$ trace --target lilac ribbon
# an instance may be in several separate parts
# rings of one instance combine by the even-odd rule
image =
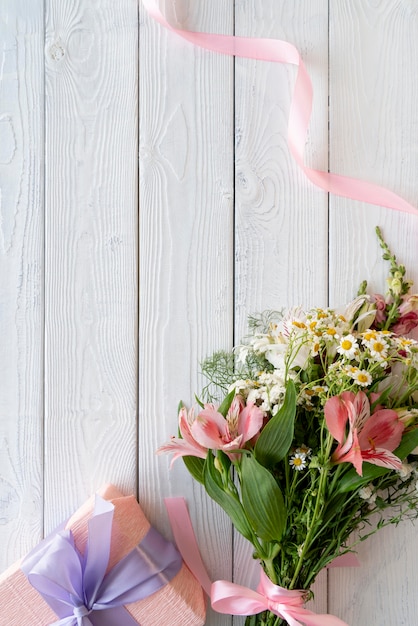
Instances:
[[[109,559],[114,506],[97,495],[93,516],[88,523],[88,539],[84,557],[76,548],[71,530],[59,530],[40,543],[24,560],[21,567],[31,585],[36,589],[60,619],[49,626],[127,626],[139,626],[123,605],[142,600],[165,586],[181,569],[182,559],[175,547],[151,527],[142,541],[106,574]]]

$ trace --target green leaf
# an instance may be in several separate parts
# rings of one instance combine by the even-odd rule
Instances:
[[[263,429],[256,443],[254,451],[256,459],[265,467],[271,468],[284,458],[290,449],[293,440],[294,432],[294,426],[296,411],[296,390],[293,381],[289,380],[287,384],[285,397],[283,405],[279,410],[269,421]]]
[[[216,455],[216,457],[218,461],[222,467],[223,472],[225,476],[229,475],[231,465],[231,461],[227,454],[226,454],[221,450],[217,450]]]
[[[337,491],[341,493],[346,493],[358,489],[379,477],[391,470],[365,462],[362,467],[363,471],[363,475],[361,476],[357,474],[356,470],[352,468],[345,474],[340,479]]]
[[[359,476],[353,468],[348,471],[341,479],[337,490],[344,493],[355,490],[393,470],[389,468],[381,467],[365,462],[363,464],[363,475]],[[417,428],[404,434],[401,443],[394,453],[402,462],[418,445],[418,428]]]
[[[236,392],[235,387],[225,398],[217,410],[225,418],[236,394]]]
[[[403,435],[402,440],[398,448],[393,452],[403,461],[418,445],[418,428],[416,428],[407,432]]]
[[[223,486],[221,476],[215,466],[213,453],[209,451],[208,455],[205,462],[203,474],[204,478],[204,483],[206,490],[210,497],[214,500],[223,508],[230,518],[236,529],[246,538],[252,543],[253,534],[241,503],[236,495],[226,491]]]
[[[203,403],[195,393],[195,399],[199,406],[203,409],[204,409],[204,405]]]
[[[252,455],[243,455],[241,466],[241,482],[242,502],[248,518],[256,534],[264,541],[279,541],[282,537],[286,522],[286,509],[281,491],[273,476],[266,468],[259,464]]]
[[[204,484],[204,478],[203,474],[205,461],[202,458],[193,456],[183,456],[183,461],[187,469],[194,479],[203,484]]]
[[[382,392],[380,394],[372,404],[371,402],[370,409],[372,414],[375,410],[376,406],[380,404],[385,405],[385,404],[389,397],[392,390],[392,386],[389,386]],[[374,390],[378,385],[384,378],[385,377],[382,377],[375,381],[375,383],[371,389],[372,390]]]

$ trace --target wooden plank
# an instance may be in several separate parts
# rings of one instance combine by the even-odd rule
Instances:
[[[251,313],[297,305],[322,306],[327,304],[327,195],[313,188],[295,164],[287,146],[287,126],[289,109],[296,73],[293,67],[249,61],[236,60],[236,264],[235,334],[238,341],[246,332],[247,316]],[[266,0],[262,3],[252,1],[236,3],[236,34],[283,39],[297,46],[306,63],[314,84],[315,102],[305,163],[327,169],[327,101],[328,3],[321,0],[292,3],[281,0]],[[237,537],[235,541],[235,581],[247,584],[251,567],[251,552],[247,543]],[[326,610],[326,576],[322,576],[316,585],[316,610]],[[259,575],[253,564],[253,585]],[[233,623],[244,623],[239,618]]]
[[[416,173],[418,165],[416,104],[418,88],[415,77],[415,60],[417,56],[418,12],[414,0],[369,2],[330,3],[330,96],[331,108],[330,131],[330,166],[332,170],[380,183],[398,193],[418,206],[418,192]],[[418,555],[415,526],[406,522],[397,527],[385,529],[359,546],[360,569],[331,570],[329,609],[349,623],[376,626],[416,622],[417,606],[416,564]],[[359,282],[364,278],[369,278],[371,292],[383,292],[386,287],[387,265],[383,263],[374,234],[375,225],[380,225],[390,247],[406,265],[417,287],[418,281],[418,221],[416,217],[332,197],[330,219],[330,298],[333,305],[348,301],[356,292]]]
[[[190,406],[203,381],[199,374],[199,362],[215,350],[232,346],[233,278],[233,83],[232,60],[197,49],[164,30],[149,19],[141,7],[140,62],[140,313],[139,340],[139,491],[142,503],[152,522],[161,529],[169,531],[162,498],[169,495],[186,496],[204,561],[212,578],[232,578],[231,526],[228,519],[199,484],[193,482],[180,460],[169,471],[169,458],[155,456],[156,448],[177,432],[177,407],[180,400]],[[213,0],[209,3],[176,3],[167,3],[167,17],[184,29],[231,33],[233,29],[233,3]],[[207,625],[220,626],[231,623],[231,617],[213,613],[209,610]]]
[[[46,263],[45,287],[46,307],[45,436],[45,527],[49,531],[104,482],[113,482],[127,492],[136,488],[136,427],[137,209],[137,3],[133,0],[122,0],[116,3],[111,0],[55,0],[46,4]]]
[[[0,323],[2,342],[0,357],[0,521],[0,572],[21,556],[42,537],[42,494],[43,338],[43,20],[43,2],[39,0],[16,1],[8,0],[0,5]]]

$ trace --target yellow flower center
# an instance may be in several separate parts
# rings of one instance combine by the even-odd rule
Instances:
[[[376,352],[380,353],[384,351],[385,347],[386,346],[382,343],[378,341],[376,341],[373,345],[373,350]]]
[[[367,375],[363,373],[359,373],[357,376],[357,380],[361,383],[365,383],[369,380]]]
[[[407,346],[412,345],[412,341],[404,338],[401,338],[400,341],[401,346]]]
[[[293,464],[296,466],[298,466],[302,465],[302,459],[299,457],[295,457],[293,460]]]
[[[351,349],[353,344],[352,343],[350,340],[346,339],[345,339],[341,342],[341,346],[343,350],[349,350]]]
[[[295,320],[291,323],[296,327],[301,329],[305,329],[306,327],[307,326],[303,323],[296,320]]]

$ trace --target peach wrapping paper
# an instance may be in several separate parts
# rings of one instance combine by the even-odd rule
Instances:
[[[141,626],[202,626],[205,621],[205,600],[201,586],[183,562],[182,570],[164,587],[144,600],[126,606],[127,610]],[[58,619],[53,611],[30,584],[21,570],[19,561],[13,565],[0,576],[0,626],[48,626]],[[149,530],[150,525],[136,500],[133,496],[124,497],[116,487],[108,485],[99,491],[100,496],[114,504],[115,508],[109,564],[109,570],[139,543]],[[94,495],[71,517],[66,526],[71,529],[74,535],[77,548],[83,553],[86,545],[87,535],[87,522],[93,513]]]

